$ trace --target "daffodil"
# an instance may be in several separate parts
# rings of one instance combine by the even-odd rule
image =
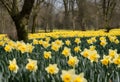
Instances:
[[[98,55],[96,50],[92,51],[89,53],[88,59],[92,62],[98,62],[99,57],[100,59],[99,53]]]
[[[119,55],[113,59],[113,63],[119,66],[117,67],[120,67],[120,55]]]
[[[100,45],[104,47],[105,47],[107,43],[106,40],[101,40]]]
[[[84,77],[84,73],[80,73],[79,75],[75,75],[73,81],[71,82],[87,82],[87,81]]]
[[[77,58],[77,56],[73,57],[74,56],[69,56],[68,64],[73,67],[75,67],[75,65],[77,65],[79,61]]]
[[[45,68],[46,71],[51,74],[57,74],[59,70],[57,66],[57,64],[49,64],[49,66]]]
[[[4,46],[5,42],[4,41],[0,41],[0,46]]]
[[[17,72],[19,68],[16,62],[16,61],[15,57],[12,61],[10,59],[9,63],[9,67],[8,65],[9,70],[15,73],[17,73]]]
[[[114,41],[118,38],[115,36],[109,36],[109,40],[112,42],[116,42]]]
[[[57,40],[59,39],[55,40],[55,44],[56,44],[60,47],[62,47],[63,43],[62,40]]]
[[[96,47],[92,45],[91,47],[90,45],[90,49],[91,51],[95,50]]]
[[[11,52],[12,51],[12,47],[10,45],[6,45],[4,48],[5,51],[7,52]]]
[[[27,43],[26,45],[28,54],[29,53],[33,53],[32,52],[34,48],[35,47],[31,44]]]
[[[81,43],[80,38],[75,38],[75,41],[74,42],[78,44]]]
[[[54,43],[52,43],[51,49],[55,51],[58,51],[60,47],[56,44]]]
[[[50,52],[44,51],[44,58],[49,59],[47,58],[51,58],[51,52],[49,51]]]
[[[45,41],[49,42],[50,41],[50,37],[45,37]]]
[[[49,42],[45,41],[43,41],[42,44],[44,48],[46,48],[50,46]]]
[[[39,40],[38,43],[38,44],[42,45],[43,44],[43,40]]]
[[[117,45],[119,42],[119,40],[117,39],[114,41]]]
[[[103,36],[99,38],[101,42],[102,41],[106,41],[106,38]]]
[[[74,50],[77,54],[80,50],[81,52],[80,47],[80,46],[78,46],[74,48]]]
[[[70,48],[66,47],[64,47],[64,51],[63,49],[62,54],[66,57],[70,56],[71,54]]]
[[[72,82],[73,79],[75,74],[75,70],[73,69],[71,69],[67,71],[66,70],[62,70],[62,72],[61,77],[63,82]]]
[[[93,37],[91,38],[92,42],[96,42],[97,41],[96,38],[97,37]]]
[[[93,44],[93,43],[92,39],[88,39],[87,42],[89,44]]]
[[[26,44],[22,44],[22,45],[18,47],[18,50],[22,51],[20,52],[23,53],[27,52],[27,48]]]
[[[36,44],[38,44],[38,40],[34,39],[33,42],[34,46]]]
[[[113,58],[117,55],[117,50],[115,49],[116,50],[109,49],[109,55],[112,59]]]
[[[89,50],[85,48],[81,53],[82,56],[86,58],[89,56],[90,50]]]
[[[36,72],[36,71],[38,68],[37,64],[37,60],[28,59],[28,62],[26,66],[26,69],[30,71]]]
[[[71,43],[70,40],[66,40],[65,43],[68,47]]]
[[[105,65],[109,65],[107,64],[111,63],[111,57],[109,56],[104,55],[102,60],[101,61],[102,64]]]

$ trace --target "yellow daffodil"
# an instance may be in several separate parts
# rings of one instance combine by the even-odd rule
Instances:
[[[112,59],[113,58],[117,55],[117,50],[115,49],[116,50],[109,49],[109,55]]]
[[[17,73],[17,72],[19,68],[16,62],[16,61],[15,57],[12,61],[10,59],[9,63],[9,67],[8,65],[9,70],[15,73]]]
[[[84,73],[80,73],[79,75],[75,75],[73,81],[71,82],[87,82],[87,81],[84,77]]]
[[[77,56],[73,57],[74,56],[69,56],[68,64],[73,67],[75,67],[75,65],[77,65],[79,61],[77,58]]]
[[[116,42],[114,41],[118,38],[115,36],[109,36],[109,40],[112,42]]]
[[[99,38],[101,42],[102,41],[106,41],[106,38],[104,36]]]
[[[4,41],[0,41],[0,46],[4,46],[5,42]]]
[[[37,60],[28,59],[28,64],[26,65],[26,69],[30,71],[36,72],[36,71],[38,68],[37,64]]]
[[[55,51],[58,51],[60,47],[56,44],[54,43],[52,43],[51,49]]]
[[[34,48],[35,47],[31,44],[27,43],[26,45],[28,54],[29,53],[33,53],[32,52]]]
[[[65,43],[68,47],[71,43],[70,40],[66,40]]]
[[[109,65],[107,64],[111,63],[111,57],[109,56],[104,55],[102,60],[101,61],[102,64],[105,65]]]
[[[78,46],[74,48],[74,50],[77,54],[80,50],[81,52],[80,47],[80,46]]]
[[[96,42],[97,41],[96,38],[97,37],[93,37],[91,38],[92,42]]]
[[[72,82],[73,78],[75,74],[75,70],[73,69],[71,69],[67,71],[66,70],[62,70],[62,72],[61,77],[63,82]]]
[[[85,48],[81,53],[82,56],[86,58],[89,56],[89,52],[91,51]]]
[[[120,42],[118,41],[120,40],[116,39],[115,42],[117,44]]]
[[[71,55],[70,48],[66,47],[64,47],[64,51],[63,49],[62,54],[66,57],[70,56]]]
[[[62,47],[63,44],[62,40],[58,40],[57,38],[57,41],[56,39],[54,43],[58,45],[60,47]]]
[[[6,45],[4,48],[5,51],[7,52],[11,52],[12,50],[11,46],[10,45]]]
[[[120,55],[118,55],[113,59],[113,63],[119,66],[117,67],[120,67]]]
[[[96,47],[92,45],[91,47],[90,45],[90,49],[91,51],[95,50]]]
[[[38,40],[34,39],[33,42],[34,46],[36,44],[38,44]]]
[[[93,43],[92,39],[88,39],[87,42],[89,44],[93,44]]]
[[[46,48],[50,46],[49,42],[45,41],[44,40],[42,44],[44,48]]]
[[[92,62],[98,62],[98,60],[100,57],[97,53],[97,51],[95,49],[93,52],[92,50],[89,54],[88,59]]]
[[[43,44],[43,40],[39,40],[38,43],[38,44],[42,45]]]
[[[44,51],[44,58],[49,59],[47,58],[51,58],[51,52],[49,51],[50,52]]]
[[[104,47],[105,47],[107,43],[106,40],[101,40],[100,45]]]
[[[27,52],[27,46],[24,44],[20,46],[19,45],[18,50],[22,51],[20,52],[23,53]]]
[[[46,71],[51,74],[57,74],[59,70],[57,66],[57,64],[49,64],[49,66],[45,68]]]
[[[49,42],[50,41],[50,37],[45,37],[45,41]]]
[[[75,38],[75,41],[74,42],[78,44],[81,43],[80,38]]]

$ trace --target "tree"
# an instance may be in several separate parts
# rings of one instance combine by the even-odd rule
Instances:
[[[40,12],[41,12],[40,15],[40,19],[42,19],[41,22],[42,22],[41,26],[43,27],[45,32],[48,32],[48,29],[51,33],[53,30],[54,22],[53,24],[54,20],[53,21],[54,17],[53,19],[55,13],[54,10],[54,6],[57,0],[46,0],[44,3],[42,8]]]
[[[69,19],[69,0],[63,0],[64,10],[65,10],[64,13],[65,17],[64,15],[64,23],[65,29],[67,27],[68,29],[69,25],[69,22],[70,24]]]
[[[31,33],[35,33],[35,29],[37,24],[36,25],[36,20],[39,12],[41,8],[40,9],[42,2],[43,4],[44,0],[36,0],[32,9],[31,18],[32,16],[32,24]]]
[[[110,27],[110,23],[113,16],[113,12],[116,6],[117,2],[117,0],[101,0],[102,6],[102,14],[103,16],[104,26],[106,29],[108,33],[111,28]]]
[[[85,15],[85,9],[86,5],[85,7],[86,0],[76,0],[76,2],[78,9],[78,15],[77,20],[79,27],[83,30],[85,30],[85,25],[84,27],[85,21],[84,19]]]
[[[0,0],[0,1],[4,6],[7,10],[13,21],[16,27],[17,32],[18,40],[22,40],[27,41],[28,37],[27,29],[28,25],[29,18],[33,5],[35,0]],[[18,5],[21,4],[22,4],[22,7]]]
[[[72,17],[71,21],[72,19],[72,26],[73,32],[76,28],[75,21],[76,18],[75,13],[75,0],[71,0],[69,1],[70,5],[70,9]]]

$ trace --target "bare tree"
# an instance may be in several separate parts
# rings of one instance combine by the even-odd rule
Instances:
[[[72,26],[73,32],[76,28],[75,21],[76,20],[75,9],[75,0],[71,0],[69,1],[70,7],[70,9],[72,17]]]
[[[78,9],[78,15],[77,20],[79,27],[83,30],[85,30],[85,25],[84,27],[85,23],[85,19],[84,21],[85,14],[85,11],[86,7],[85,9],[86,5],[85,7],[86,0],[76,0],[76,2]]]
[[[44,27],[45,32],[48,32],[48,30],[52,32],[53,30],[53,22],[54,14],[55,12],[54,11],[55,7],[54,9],[55,5],[55,4],[57,0],[46,0],[44,3],[42,8],[40,12],[42,12],[40,15],[40,19],[42,19],[42,21],[40,22],[42,22],[41,26],[42,26],[43,29]]]
[[[69,19],[69,0],[63,0],[64,10],[65,10],[64,13],[64,23],[65,29],[66,27],[69,28],[69,22],[70,24]]]
[[[26,41],[27,39],[28,34],[26,29],[28,26],[29,17],[33,6],[35,0],[0,0],[0,1],[4,6],[7,10],[8,12],[15,24],[17,32],[18,40],[22,40]],[[21,3],[24,5],[21,7],[19,7],[20,2]]]
[[[113,16],[113,12],[116,6],[117,2],[117,0],[101,0],[102,6],[102,12],[104,24],[104,26],[107,30],[108,33],[111,28],[110,27],[110,23]]]
[[[31,27],[31,33],[35,33],[35,29],[37,25],[36,22],[37,24],[37,17],[39,13],[41,8],[40,9],[42,2],[43,4],[44,0],[36,0],[33,7],[31,14],[32,22],[32,27],[31,25],[32,29]]]

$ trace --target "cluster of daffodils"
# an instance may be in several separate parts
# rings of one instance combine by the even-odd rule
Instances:
[[[53,80],[54,79],[55,81],[58,80],[65,82],[92,82],[100,80],[100,82],[104,82],[104,77],[108,78],[108,77],[104,75],[107,73],[114,76],[118,72],[119,75],[120,61],[120,55],[119,46],[120,36],[110,36],[105,35],[107,36],[100,36],[94,37],[96,36],[86,37],[67,37],[59,38],[47,37],[36,39],[30,40],[29,43],[25,43],[22,41],[12,41],[6,38],[0,38],[0,45],[1,53],[4,55],[1,55],[0,60],[2,69],[4,69],[5,68],[5,71],[7,75],[11,70],[10,74],[15,73],[17,76],[21,73],[26,73],[26,77],[27,77],[27,73],[30,74],[30,78],[34,78],[37,82],[44,80],[43,82],[47,82],[52,79]],[[110,69],[108,68],[113,69],[113,72],[109,71],[110,70],[107,71],[103,68]],[[93,76],[98,79],[93,81],[92,76],[93,78]],[[118,78],[116,77],[112,77],[111,75],[111,78]],[[10,70],[8,70],[7,71],[5,67],[8,67],[6,68]],[[9,60],[9,64],[8,66],[8,62]],[[103,78],[102,79],[102,80],[99,79]],[[23,54],[25,55],[20,55]],[[85,73],[80,73],[83,72]],[[97,73],[99,72],[100,74]],[[115,72],[114,74],[112,73]]]
[[[26,53],[24,52],[32,53],[32,52],[34,48],[34,46],[33,45],[29,43],[25,44],[25,43],[21,41],[22,42],[16,41],[18,42],[10,41],[6,43],[4,47],[4,49],[6,52],[10,52],[15,49],[16,50],[21,51],[21,53]]]
[[[48,37],[49,36],[54,38],[63,37],[85,37],[98,36],[111,36],[112,35],[113,36],[120,35],[120,29],[116,29],[112,30],[108,33],[106,33],[104,29],[103,30],[93,31],[95,30],[88,31],[90,30],[84,31],[74,31],[70,30],[72,31],[64,30],[59,31],[61,30],[57,31],[56,31],[49,33],[43,33],[29,34],[29,39],[41,38]],[[90,42],[91,44],[91,41],[87,41]]]
[[[63,82],[87,82],[87,81],[84,77],[84,73],[81,73],[77,75],[76,73],[75,75],[75,70],[73,69],[69,69],[71,70],[62,70],[62,72],[61,77]],[[53,74],[57,74],[59,70],[56,64],[49,64],[49,66],[45,69],[48,73]]]
[[[37,65],[37,61],[36,60],[28,59],[28,63],[27,63],[25,68],[30,71],[36,72],[37,68],[38,69]],[[15,73],[18,73],[16,72],[20,69],[19,68],[17,64],[15,57],[14,59],[9,61],[9,67],[8,65],[9,70]]]
[[[100,39],[100,45],[104,46],[105,47],[107,43],[106,39],[107,38],[103,37],[98,38]]]
[[[96,37],[93,37],[87,40],[88,45],[89,44],[92,44],[96,42],[96,40],[97,42]]]
[[[118,54],[116,49],[114,50],[109,49],[109,54],[108,55],[104,55],[102,61],[101,59],[102,64],[107,66],[112,63],[113,63],[119,67],[120,67],[120,54]]]
[[[71,70],[62,70],[61,78],[63,82],[87,82],[87,81],[84,77],[84,73],[76,74],[75,75],[75,70],[73,69],[69,69]],[[37,60],[28,59],[28,63],[27,63],[25,68],[27,69],[25,70],[28,70],[32,72],[36,72],[36,71],[38,68],[37,64]],[[57,74],[59,71],[59,67],[58,69],[57,64],[48,64],[50,65],[46,67],[45,70],[47,73],[52,74],[50,75]],[[17,64],[15,57],[14,59],[9,61],[9,67],[8,65],[9,70],[15,73],[17,73],[19,69],[18,65]]]
[[[77,75],[76,73],[75,75],[75,70],[73,69],[69,69],[71,70],[62,70],[62,74],[61,77],[63,81],[64,82],[87,82],[87,81],[84,77],[84,73],[81,73]]]
[[[62,40],[54,40],[56,41],[52,42],[51,47],[52,50],[57,51],[61,48],[63,44]]]
[[[81,53],[82,56],[89,59],[91,62],[98,62],[98,60],[100,57],[96,50],[95,51],[95,46],[91,46],[90,49],[85,48]]]
[[[116,36],[108,36],[109,40],[114,43],[118,44],[119,42],[119,41]]]

